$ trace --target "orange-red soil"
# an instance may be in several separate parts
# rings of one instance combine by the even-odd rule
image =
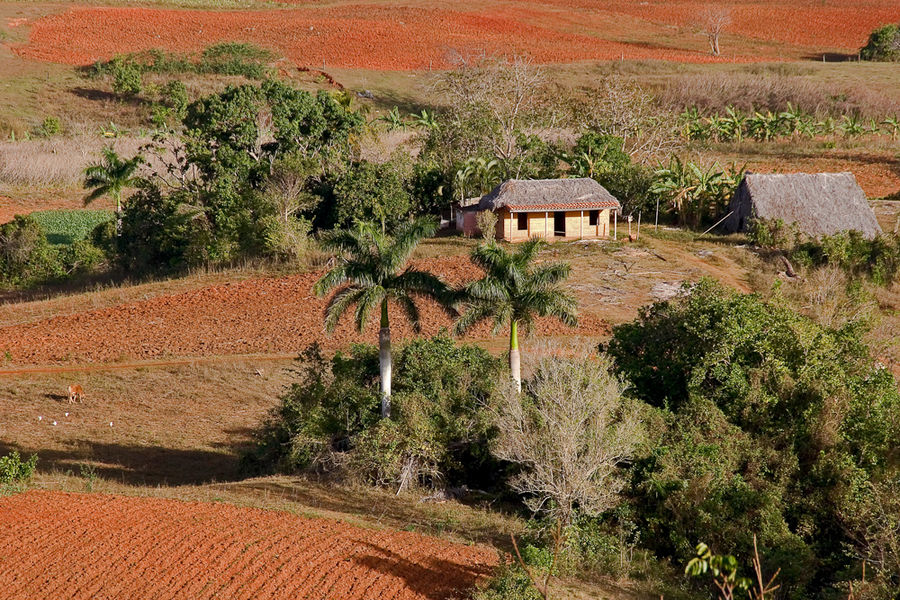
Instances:
[[[407,532],[358,528],[338,521],[297,517],[288,513],[173,500],[33,491],[0,499],[0,584],[3,597],[12,600],[41,598],[162,600],[171,598],[298,599],[439,600],[461,596],[497,564],[496,552],[484,547],[460,545]]]
[[[356,331],[350,317],[344,320],[332,336],[325,335],[323,324],[323,313],[327,299],[315,298],[310,289],[322,272],[313,272],[288,277],[257,279],[218,285],[167,296],[0,328],[0,356],[8,352],[14,364],[44,364],[57,361],[78,362],[104,362],[182,356],[198,356],[297,352],[316,340],[328,349],[337,349],[359,341],[374,343],[377,339],[377,320],[373,319],[362,335]],[[417,261],[416,266],[439,274],[449,282],[457,284],[477,278],[481,272],[464,257]],[[427,336],[452,325],[451,318],[431,302],[420,301],[422,332]],[[396,339],[411,338],[414,334],[403,312],[391,309],[392,336]],[[592,335],[607,332],[607,324],[587,313],[581,317],[577,334]],[[576,333],[555,321],[540,321],[538,334]],[[488,336],[490,328],[486,325],[472,331],[472,336]]]
[[[697,23],[705,7],[723,3],[698,0],[685,1],[589,0],[571,3],[558,0],[491,2],[472,0],[451,5],[425,1],[400,6],[372,1],[324,6],[303,2],[284,10],[218,11],[109,7],[77,7],[31,22],[30,41],[17,51],[25,57],[70,64],[86,64],[120,53],[153,48],[194,52],[218,41],[247,41],[276,49],[299,65],[384,70],[404,70],[447,67],[456,52],[525,53],[542,63],[619,59],[660,59],[694,62],[726,60],[748,61],[798,58],[815,51],[838,51],[855,54],[873,28],[896,20],[900,10],[900,0],[808,0],[787,6],[782,2],[741,0],[724,4],[730,9],[732,22],[725,35],[743,39],[726,48],[727,59],[709,56],[701,37],[696,35]]]

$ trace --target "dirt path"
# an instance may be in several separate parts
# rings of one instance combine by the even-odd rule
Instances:
[[[9,600],[38,598],[103,599],[231,598],[236,600],[265,598],[441,600],[458,596],[497,565],[497,553],[486,547],[460,545],[407,532],[360,528],[337,521],[303,518],[287,513],[224,505],[146,498],[34,491],[0,499],[0,586]]]

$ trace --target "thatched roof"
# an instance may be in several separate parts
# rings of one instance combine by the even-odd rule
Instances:
[[[830,235],[846,230],[858,230],[870,239],[882,231],[863,191],[858,184],[853,173],[843,173],[795,174],[747,174],[735,194],[730,207],[732,214],[723,225],[727,231],[744,230],[751,218],[779,219],[786,224],[796,223],[803,232],[813,236]]]
[[[591,209],[621,209],[621,204],[605,188],[594,180],[589,178],[571,179],[523,180],[507,180],[481,199],[478,206],[478,210],[495,210],[504,207],[514,211]]]

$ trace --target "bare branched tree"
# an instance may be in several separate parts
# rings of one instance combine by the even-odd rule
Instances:
[[[633,158],[641,160],[661,159],[677,148],[680,141],[672,124],[676,121],[658,107],[653,96],[638,84],[622,77],[607,77],[599,88],[584,90],[570,101],[573,126],[579,130],[587,130],[623,138],[624,150]]]
[[[524,468],[511,482],[513,489],[528,496],[527,502],[532,511],[549,513],[564,528],[570,522],[576,509],[587,514],[597,514],[615,506],[623,483],[618,469],[631,458],[641,440],[643,428],[637,413],[623,397],[624,385],[610,370],[611,360],[605,355],[598,355],[583,347],[548,346],[537,357],[531,378],[527,380],[521,394],[512,383],[500,391],[498,401],[492,408],[492,416],[500,434],[494,450],[497,457],[520,465]]]
[[[299,212],[310,210],[315,207],[318,201],[318,197],[308,191],[309,180],[318,172],[318,164],[314,161],[298,155],[289,155],[273,162],[265,186],[266,197],[272,202],[276,209],[282,222],[286,223]]]
[[[712,5],[705,8],[699,15],[699,25],[703,33],[707,38],[710,45],[711,53],[716,56],[720,56],[720,36],[726,27],[732,23],[731,9],[725,7]]]
[[[526,57],[497,58],[481,55],[475,58],[458,56],[456,68],[439,75],[434,83],[434,89],[443,97],[448,109],[444,119],[452,126],[444,128],[444,134],[449,136],[458,131],[458,139],[442,140],[443,143],[451,143],[468,156],[489,155],[504,161],[514,160],[520,151],[517,142],[519,133],[553,125],[547,111],[539,109],[544,104],[547,80],[545,73]]]

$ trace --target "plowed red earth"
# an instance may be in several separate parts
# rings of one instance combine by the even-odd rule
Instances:
[[[300,599],[439,600],[461,596],[497,564],[496,552],[484,547],[465,546],[406,532],[360,528],[332,520],[302,518],[287,513],[244,508],[223,504],[190,503],[170,500],[34,491],[0,499],[0,587],[8,600],[45,598],[98,600],[111,599]]]
[[[204,288],[127,304],[0,328],[0,355],[7,351],[16,365],[61,362],[108,362],[180,356],[200,356],[266,353],[295,353],[317,340],[327,349],[337,349],[359,341],[374,343],[377,339],[377,320],[373,320],[361,335],[356,331],[350,318],[345,319],[331,336],[326,335],[323,328],[323,311],[327,301],[312,295],[311,288],[322,272],[313,272],[282,278],[256,279]],[[477,278],[481,272],[465,258],[443,258],[415,262],[416,266],[439,274],[449,282],[456,284]],[[577,333],[581,335],[592,335],[607,332],[607,324],[592,315],[584,314],[577,330],[571,330],[553,321],[540,321],[536,329],[539,334]],[[452,324],[451,319],[433,303],[420,301],[422,333],[429,336]],[[392,336],[396,339],[411,338],[414,334],[403,312],[391,309]],[[472,337],[490,336],[489,325],[472,330]]]
[[[305,3],[288,9],[226,12],[141,8],[77,7],[31,22],[30,41],[17,50],[22,56],[69,64],[86,64],[120,53],[155,48],[193,52],[219,41],[247,41],[274,48],[300,65],[383,70],[406,70],[448,66],[453,52],[526,53],[540,63],[555,63],[626,58],[703,62],[723,59],[711,57],[693,30],[703,8],[720,2],[614,0],[610,2],[585,1],[572,5],[555,0],[536,0],[532,2],[464,2],[451,5],[431,2],[399,6],[375,2],[321,6]],[[900,11],[900,0],[820,0],[792,3],[789,7],[775,0],[757,1],[728,2],[734,20],[725,33],[746,39],[727,52],[727,60],[746,61],[797,58],[814,49],[840,50],[855,53],[875,26],[895,21]],[[780,50],[771,43],[785,45]]]

